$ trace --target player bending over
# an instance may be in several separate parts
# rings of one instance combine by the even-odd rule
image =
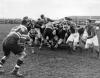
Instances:
[[[23,63],[23,61],[25,57],[26,56],[24,43],[28,40],[30,39],[28,35],[28,31],[29,31],[27,28],[27,20],[26,18],[26,23],[23,23],[22,24],[11,29],[10,33],[6,36],[2,43],[3,50],[4,56],[2,58],[0,62],[0,68],[2,68],[4,64],[9,57],[11,52],[15,54],[15,55],[19,55],[19,57],[15,66],[11,73],[12,74],[18,76],[24,76],[18,72],[20,71],[18,71],[20,67]],[[23,21],[25,22],[25,20]],[[23,43],[20,43],[21,42]]]

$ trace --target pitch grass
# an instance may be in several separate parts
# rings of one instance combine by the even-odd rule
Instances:
[[[42,50],[38,50],[38,49],[36,46],[35,49],[36,54],[31,54],[30,50],[28,47],[27,52],[26,50],[28,56],[25,58],[24,63],[21,68],[20,71],[24,74],[24,78],[100,78],[100,60],[95,58],[96,57],[96,53],[86,52],[85,51],[83,52],[78,51],[74,53],[70,54],[67,49],[64,48],[56,50],[51,50],[44,47]],[[5,73],[1,74],[0,73],[0,78],[17,78],[9,73],[13,68],[16,63],[18,56],[16,56],[11,53],[11,56],[4,65],[4,67]],[[4,38],[8,33],[13,26],[17,26],[16,25],[4,24],[0,24],[0,59],[3,55],[2,49],[1,45],[2,41]],[[99,32],[98,34],[98,35],[100,39]]]

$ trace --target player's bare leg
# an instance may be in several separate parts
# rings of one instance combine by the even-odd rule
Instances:
[[[39,48],[40,50],[42,47],[44,42],[44,38],[41,38],[41,40]]]
[[[6,61],[8,58],[9,57],[3,56],[0,62],[0,73],[4,73],[4,71],[3,66]]]
[[[7,53],[9,54],[4,55],[0,61],[0,73],[4,73],[4,71],[3,66],[8,58],[9,58],[10,52]]]
[[[20,55],[20,57],[17,61],[17,63],[14,68],[11,72],[12,75],[15,75],[19,77],[23,76],[23,74],[19,73],[20,66],[23,64],[23,61],[26,56],[26,53],[24,52],[23,51]]]
[[[97,58],[100,58],[100,55],[99,46],[94,46],[94,49],[97,55]]]
[[[56,49],[61,43],[62,45],[63,40],[64,39],[59,39],[56,45],[55,46]]]

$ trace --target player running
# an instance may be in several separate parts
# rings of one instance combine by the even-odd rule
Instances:
[[[87,38],[85,47],[86,49],[91,47],[91,49],[92,47],[94,51],[95,50],[97,54],[97,57],[99,57],[99,43],[97,35],[97,31],[99,28],[93,25],[92,24],[92,20],[88,20],[87,30],[88,36]]]
[[[19,55],[19,57],[15,66],[11,73],[12,74],[18,76],[24,76],[18,72],[20,71],[18,71],[20,67],[23,63],[23,61],[26,55],[25,50],[25,45],[24,47],[25,42],[26,42],[31,39],[29,38],[28,34],[28,31],[30,30],[27,29],[28,19],[27,17],[24,21],[24,24],[22,20],[22,24],[11,29],[10,33],[6,36],[2,43],[2,46],[4,55],[1,60],[0,63],[0,68],[2,68],[4,64],[9,57],[11,52],[15,54],[15,55]],[[26,19],[26,23],[25,21]]]

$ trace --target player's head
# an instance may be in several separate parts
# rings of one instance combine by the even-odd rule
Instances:
[[[67,17],[65,17],[65,20],[69,21],[73,20],[71,18]]]
[[[28,16],[24,16],[26,17],[23,17],[21,24],[25,26],[27,25],[28,20]]]
[[[22,20],[27,20],[28,18],[28,16],[26,16],[22,18],[24,19]]]
[[[90,25],[91,27],[92,21],[91,19],[87,19],[86,21],[86,25]]]
[[[42,14],[39,16],[43,19],[45,17],[44,14]]]
[[[31,19],[30,19],[26,16],[27,17],[23,17],[22,24],[23,26],[24,24],[25,28],[26,26],[29,32],[33,24],[32,23]]]
[[[31,29],[32,27],[33,29],[33,25],[32,20],[29,19],[27,22],[27,25],[26,26],[29,32]]]

